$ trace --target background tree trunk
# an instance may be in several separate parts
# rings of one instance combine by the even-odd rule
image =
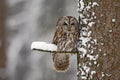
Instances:
[[[81,58],[81,63],[85,63],[86,65],[90,67],[90,70],[87,75],[87,79],[80,78],[82,79],[79,80],[120,80],[120,0],[84,0],[85,6],[89,5],[90,4],[92,6],[94,5],[89,3],[92,2],[90,3],[95,3],[97,7],[91,7],[87,12],[91,17],[94,13],[93,19],[92,21],[96,23],[91,27],[90,26],[88,31],[89,31],[93,32],[91,34],[92,39],[86,44],[88,44],[92,45],[88,48],[87,46],[87,53],[85,57],[83,58]],[[97,55],[97,59],[95,60],[90,60],[90,58],[86,57],[89,55],[94,55],[94,59]],[[85,25],[82,24],[82,29],[83,31],[83,27],[87,27],[88,25],[89,24]],[[88,19],[87,15],[85,15],[87,18]],[[93,49],[93,52],[89,52],[92,51]],[[87,63],[89,62],[90,64]],[[93,73],[91,72],[94,71]],[[96,42],[95,40],[96,38]]]
[[[6,76],[4,76],[5,66],[5,60],[6,62],[5,55],[6,55],[5,52],[5,40],[6,42],[5,37],[5,0],[0,0],[0,80],[4,80],[2,79]]]

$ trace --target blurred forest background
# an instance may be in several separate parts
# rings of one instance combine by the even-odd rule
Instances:
[[[76,62],[73,62],[72,66],[73,66],[68,72],[63,74],[59,73],[58,73],[53,69],[52,60],[50,54],[41,54],[41,52],[33,51],[31,51],[30,47],[32,42],[35,41],[40,41],[51,42],[52,40],[55,29],[55,26],[58,18],[62,16],[67,15],[77,16],[77,10],[76,12],[77,6],[77,0],[76,1],[72,0],[0,0],[0,80],[10,80],[61,80],[62,78],[66,79],[71,80],[75,79],[76,71]],[[72,60],[75,61],[77,60]]]
[[[72,56],[71,59],[71,67],[69,71],[65,73],[59,73],[54,70],[52,63],[51,55],[46,53],[44,53],[37,51],[31,51],[30,47],[32,42],[35,41],[40,41],[51,42],[55,31],[55,26],[58,18],[65,15],[69,15],[73,16],[78,17],[77,8],[77,0],[0,0],[0,80],[76,80],[76,71],[77,73],[76,66],[76,56]],[[97,43],[90,41],[86,45],[91,44],[90,48],[86,47],[85,47],[87,51],[84,57],[80,59],[81,63],[89,64],[87,62],[91,62],[94,65],[89,66],[92,71],[93,69],[94,73],[88,72],[87,77],[89,78],[91,73],[93,79],[88,79],[89,80],[120,80],[120,0],[84,0],[85,1],[85,5],[89,10],[88,12],[83,14],[86,18],[82,20],[87,20],[92,17],[94,18],[91,20],[97,24],[92,25],[92,27],[89,26],[89,30],[85,32],[89,33],[88,32],[88,31],[92,31],[91,35],[89,36],[98,41],[95,42]],[[93,2],[95,1],[95,4],[100,7],[92,7],[91,3],[90,4],[92,8],[90,10],[89,3],[89,2]],[[97,55],[98,55],[96,59],[97,60],[94,60],[90,61],[90,58],[86,56],[89,55],[93,56],[93,58]],[[87,28],[88,24],[83,23],[81,33],[83,29],[83,33],[84,32],[83,28]],[[93,48],[97,48],[93,51]],[[83,35],[82,32],[81,35]]]

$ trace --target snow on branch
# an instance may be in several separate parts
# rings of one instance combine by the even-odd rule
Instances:
[[[37,42],[32,42],[31,46],[31,50],[33,50],[45,52],[58,53],[78,53],[78,51],[57,51],[57,46],[54,44],[43,42],[35,41]]]
[[[52,51],[56,51],[57,50],[57,46],[53,44],[51,44],[44,42],[40,42],[36,41],[38,42],[32,42],[31,47],[32,50],[37,49],[46,50],[50,51],[48,50]]]

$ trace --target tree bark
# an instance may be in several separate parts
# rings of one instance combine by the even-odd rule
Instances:
[[[3,79],[4,77],[5,66],[6,64],[5,65],[6,60],[5,55],[6,57],[5,50],[5,41],[6,43],[5,36],[5,0],[0,0],[0,80],[5,80]]]
[[[97,48],[95,52],[93,53],[99,53],[100,55],[98,59],[99,60],[97,60],[100,65],[99,67],[94,67],[95,70],[96,68],[97,73],[95,74],[93,79],[99,79],[101,78],[105,80],[120,80],[120,0],[97,0],[97,2],[99,5],[99,7],[93,9],[93,11],[95,11],[97,17],[96,21],[96,25],[92,28],[93,33],[93,37],[97,39]]]
[[[87,75],[88,75],[88,78],[84,80],[120,80],[120,0],[83,0],[85,1],[85,5],[88,5],[88,3],[93,2],[91,3],[96,2],[98,5],[98,7],[94,7],[90,9],[88,13],[91,15],[92,15],[92,12],[95,12],[95,16],[97,17],[92,20],[96,23],[91,27],[89,27],[92,32],[91,35],[92,38],[97,40],[96,43],[90,41],[88,44],[92,45],[91,46],[90,48],[87,48],[87,54],[94,55],[98,55],[97,62],[94,61],[96,60],[89,61],[93,65],[89,65],[91,70]],[[85,56],[83,61],[83,57],[81,60],[81,63],[84,63],[88,61],[89,59]],[[96,71],[95,72],[90,79],[90,77],[91,71],[94,71]],[[93,47],[94,49],[93,53],[89,52]],[[80,79],[83,80],[85,79]]]

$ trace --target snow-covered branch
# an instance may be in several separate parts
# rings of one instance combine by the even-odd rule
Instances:
[[[74,53],[74,54],[79,52],[77,51],[57,51],[57,46],[54,44],[52,44],[44,42],[32,42],[31,47],[32,50],[40,51],[45,52],[58,53]]]

